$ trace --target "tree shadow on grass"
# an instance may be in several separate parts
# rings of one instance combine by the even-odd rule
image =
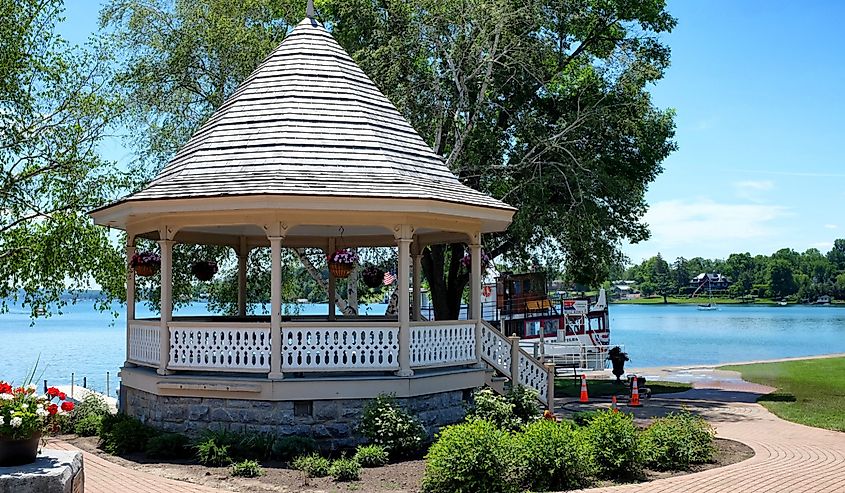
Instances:
[[[775,392],[770,394],[764,395],[759,398],[757,402],[796,402],[796,398],[793,394],[785,392]]]

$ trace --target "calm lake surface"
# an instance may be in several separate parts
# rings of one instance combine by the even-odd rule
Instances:
[[[631,359],[631,367],[725,363],[750,360],[838,353],[845,353],[845,308],[814,306],[767,307],[759,306],[720,306],[719,311],[698,311],[695,306],[610,305],[612,344],[623,344]],[[117,372],[125,357],[125,318],[113,319],[110,314],[96,312],[88,302],[64,308],[64,314],[40,320],[30,327],[29,312],[19,309],[0,315],[0,379],[20,381],[40,354],[42,377],[52,384],[69,384],[72,371],[78,383],[86,376],[90,387],[105,391],[106,372],[110,372],[112,395],[116,386]],[[176,315],[199,315],[208,313],[203,302],[176,311]],[[300,305],[301,314],[326,314],[326,305]],[[138,317],[152,316],[139,302]],[[384,313],[384,305],[373,305],[372,314]]]

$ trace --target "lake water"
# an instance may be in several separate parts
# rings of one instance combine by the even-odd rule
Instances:
[[[695,306],[671,305],[610,305],[612,343],[625,345],[633,367],[721,363],[845,352],[845,308],[805,306],[772,307],[754,306],[721,306],[719,311],[698,311]],[[72,371],[78,383],[87,376],[89,387],[105,391],[106,372],[110,372],[112,394],[116,386],[116,374],[125,357],[125,319],[94,311],[89,303],[66,307],[64,314],[40,320],[30,327],[29,312],[18,309],[0,316],[0,379],[20,381],[40,354],[42,377],[52,384],[69,384]],[[177,311],[177,315],[206,315],[205,304],[197,303]],[[326,314],[327,305],[301,305],[301,314]],[[138,303],[138,317],[153,316]],[[371,311],[375,314],[383,313],[385,305],[374,305]]]

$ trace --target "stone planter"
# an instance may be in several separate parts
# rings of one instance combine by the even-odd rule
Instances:
[[[18,466],[33,463],[36,459],[41,435],[38,434],[28,439],[13,440],[4,438],[0,438],[0,467],[5,467]]]

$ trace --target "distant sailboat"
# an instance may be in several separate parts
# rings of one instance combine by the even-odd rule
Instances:
[[[698,304],[697,309],[701,311],[714,311],[719,309],[715,302],[713,302],[709,276],[705,276],[706,281],[708,286],[708,303],[704,304]],[[696,291],[696,293],[703,287],[703,283]],[[694,292],[693,296],[696,294]]]

